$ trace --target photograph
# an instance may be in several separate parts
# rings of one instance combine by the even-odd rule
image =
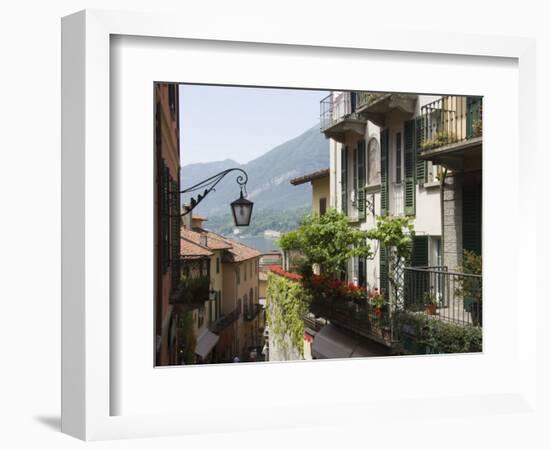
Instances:
[[[483,96],[307,89],[155,82],[154,89],[154,227],[155,281],[154,302],[155,366],[251,363],[390,356],[478,353],[483,351],[482,196]]]

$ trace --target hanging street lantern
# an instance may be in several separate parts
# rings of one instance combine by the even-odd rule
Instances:
[[[234,220],[235,226],[249,226],[252,213],[253,203],[246,198],[246,186],[248,179],[248,175],[243,169],[237,168],[230,168],[208,178],[188,188],[171,194],[178,195],[192,192],[201,191],[196,198],[192,197],[189,205],[184,207],[184,212],[179,216],[184,216],[188,214],[205,198],[228,173],[235,171],[241,172],[242,175],[239,175],[236,180],[240,188],[240,197],[231,203],[231,207]]]
[[[253,207],[253,202],[245,198],[241,188],[240,197],[231,203],[231,207],[233,215],[235,226],[249,226],[250,221]]]

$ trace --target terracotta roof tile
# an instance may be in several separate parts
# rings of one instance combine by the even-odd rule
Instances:
[[[230,244],[216,235],[205,230],[198,228],[192,230],[183,228],[181,232],[181,236],[195,243],[206,247],[211,250],[221,250],[228,249],[232,246]],[[206,236],[206,242],[203,237],[201,240],[201,235]]]
[[[258,251],[237,241],[229,240],[232,244],[232,248],[228,250],[224,253],[223,262],[240,262],[245,261],[252,258],[259,257],[262,253]]]
[[[192,259],[211,256],[213,253],[206,248],[194,242],[182,237],[180,241],[180,254],[182,258],[187,259]]]
[[[262,253],[253,248],[234,240],[225,237],[211,231],[200,228],[195,228],[202,233],[207,233],[209,239],[216,239],[224,242],[230,246],[224,253],[223,260],[225,262],[239,262],[261,256]]]

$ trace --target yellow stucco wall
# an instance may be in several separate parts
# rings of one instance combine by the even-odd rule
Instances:
[[[320,214],[320,199],[325,197],[326,201],[326,208],[329,209],[330,197],[330,180],[329,175],[312,181],[312,212],[316,214]]]

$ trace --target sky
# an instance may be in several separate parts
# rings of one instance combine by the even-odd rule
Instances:
[[[230,158],[242,164],[262,155],[276,146],[299,135],[319,123],[320,100],[329,94],[324,91],[192,85],[180,85],[180,157],[182,167],[192,163],[218,161]]]

